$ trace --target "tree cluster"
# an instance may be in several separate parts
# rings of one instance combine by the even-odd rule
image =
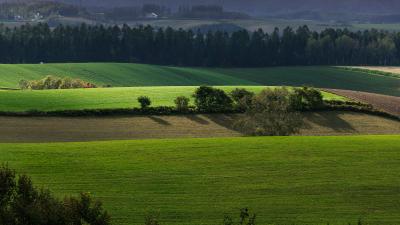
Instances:
[[[398,65],[400,61],[400,33],[372,30],[354,32],[344,29],[329,29],[319,32],[310,31],[305,25],[295,30],[289,27],[280,32],[277,28],[273,33],[266,33],[261,30],[251,32],[244,30],[231,33],[216,31],[205,34],[195,31],[169,28],[163,29],[156,29],[150,26],[130,27],[126,25],[105,27],[100,25],[92,26],[83,24],[75,27],[61,25],[51,30],[45,23],[35,25],[25,25],[13,28],[0,27],[0,63],[72,62],[105,61],[131,62],[186,66],[235,67],[256,67],[302,65]]]
[[[84,224],[93,225],[110,225],[110,216],[102,207],[101,202],[93,200],[90,194],[82,193],[78,198],[72,197],[67,197],[62,200],[56,199],[48,190],[42,189],[40,190],[34,187],[31,180],[28,176],[24,175],[17,177],[14,171],[3,165],[0,169],[0,225],[80,225]]]
[[[94,88],[98,87],[95,84],[78,79],[75,79],[68,77],[61,78],[53,76],[46,76],[45,78],[38,80],[31,80],[29,81],[25,80],[21,80],[19,83],[20,90],[21,89],[44,90],[47,89],[65,89],[86,88]]]

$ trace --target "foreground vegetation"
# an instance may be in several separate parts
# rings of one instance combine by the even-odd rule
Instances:
[[[179,96],[185,96],[191,99],[191,105],[194,101],[192,95],[197,87],[193,86],[188,86],[172,87],[143,87],[121,88],[105,88],[87,89],[53,90],[27,91],[4,90],[0,92],[0,111],[9,111],[18,112],[32,110],[48,111],[61,110],[101,109],[126,108],[139,107],[140,105],[136,98],[143,96],[148,96],[152,102],[152,106],[175,106],[174,99]],[[325,100],[342,100],[345,98],[325,92],[323,93]],[[264,86],[246,86],[244,88],[257,93],[264,89]],[[220,88],[227,92],[229,92],[239,86],[225,86]]]
[[[6,166],[0,166],[0,225],[79,225],[83,224],[92,225],[110,225],[110,217],[108,213],[103,210],[101,202],[93,200],[89,193],[81,193],[80,198],[70,197],[66,197],[62,200],[56,199],[48,189],[39,189],[34,186],[30,177],[26,175],[21,175],[17,176],[14,171]]]
[[[162,223],[175,225],[182,224],[214,224],[221,223],[222,214],[235,215],[240,207],[249,207],[258,215],[257,224],[327,224],[340,224],[355,223],[360,218],[368,224],[400,224],[398,214],[400,161],[399,154],[400,136],[353,136],[351,137],[282,137],[158,140],[122,141],[83,143],[21,144],[0,144],[0,161],[8,163],[19,172],[31,174],[36,184],[51,188],[59,196],[78,193],[83,190],[90,190],[95,198],[100,198],[116,224],[142,224],[144,216],[150,211],[159,212]]]
[[[344,89],[371,92],[396,96],[400,96],[400,91],[398,88],[399,80],[392,77],[387,77],[355,71],[347,71],[341,68],[325,67],[287,67],[236,69],[222,68],[201,68],[169,67],[152,65],[136,64],[104,63],[86,63],[76,64],[67,63],[65,64],[30,64],[0,65],[0,87],[17,88],[20,80],[37,80],[49,75],[64,77],[78,78],[82,80],[96,84],[98,86],[110,85],[114,87],[147,86],[187,86],[210,85],[216,86],[221,85],[249,85],[286,86],[301,86],[306,85],[314,87]]]

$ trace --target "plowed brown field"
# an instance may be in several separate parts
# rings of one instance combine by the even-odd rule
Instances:
[[[147,116],[125,117],[94,117],[86,118],[28,117],[0,117],[0,142],[49,142],[82,141],[116,140],[133,139],[170,138],[209,137],[229,137],[242,136],[244,135],[232,129],[232,124],[238,115],[192,115],[188,116]],[[305,126],[301,131],[300,135],[339,135],[372,134],[400,134],[400,122],[380,117],[358,113],[342,112],[321,112],[319,113],[310,113],[304,114]]]
[[[400,97],[389,96],[385,95],[371,93],[355,91],[346,90],[332,89],[325,89],[326,91],[357,101],[370,104],[374,106],[376,108],[385,111],[394,115],[400,116]]]

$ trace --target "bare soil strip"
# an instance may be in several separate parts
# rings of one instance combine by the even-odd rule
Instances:
[[[400,79],[400,67],[394,67],[386,66],[388,67],[382,66],[353,66],[348,68],[362,69],[374,71],[379,71],[386,72],[390,73],[397,74]]]
[[[394,115],[400,116],[400,97],[390,96],[384,95],[365,92],[353,91],[348,90],[330,89],[323,89],[326,91],[349,98],[350,99],[373,105],[376,108],[385,111]]]
[[[141,139],[207,137],[229,137],[242,136],[244,135],[232,129],[232,125],[239,115],[220,115],[161,116],[110,117],[71,118],[43,117],[0,117],[0,142],[59,142],[82,141],[119,140],[132,139]],[[400,122],[380,117],[358,113],[340,112],[322,112],[318,113],[310,113],[304,114],[305,126],[299,135],[338,135],[371,134],[400,134]]]

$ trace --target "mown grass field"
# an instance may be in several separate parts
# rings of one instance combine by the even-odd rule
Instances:
[[[345,89],[370,92],[398,96],[400,96],[400,80],[392,77],[387,77],[355,71],[347,71],[341,68],[329,67],[286,67],[264,68],[193,68],[173,67],[138,64],[108,63],[94,63],[70,64],[34,64],[0,65],[0,87],[9,87],[14,88],[18,86],[18,82],[22,79],[31,80],[40,79],[47,75],[68,76],[85,80],[101,85],[108,84],[118,87],[145,86],[186,86],[209,85],[241,85],[286,86],[298,86],[307,85],[322,88],[328,88]]]
[[[37,91],[27,90],[22,91],[10,90],[0,90],[0,111],[11,111],[15,112],[33,110],[47,111],[62,110],[97,109],[124,108],[141,107],[136,99],[140,96],[148,96],[152,101],[152,106],[175,106],[174,99],[179,96],[191,97],[197,87],[195,86],[165,86],[163,87],[139,87],[117,88],[74,89],[62,90],[41,90]],[[259,86],[221,86],[220,88],[229,93],[233,88],[242,87],[254,92],[258,92],[267,87]],[[344,98],[327,92],[323,92],[324,98],[328,100],[343,100]],[[193,105],[194,101],[192,98],[191,102]]]
[[[143,224],[143,217],[148,212],[157,212],[163,224],[220,224],[225,213],[236,216],[240,207],[248,207],[257,213],[257,224],[326,224],[342,224],[355,223],[360,217],[366,224],[400,224],[400,190],[398,186],[400,182],[400,136],[353,136],[351,137],[275,137],[204,139],[152,140],[46,144],[0,144],[0,161],[8,163],[19,172],[31,175],[37,185],[51,188],[59,196],[89,191],[96,197],[102,200],[113,216],[115,224]]]

